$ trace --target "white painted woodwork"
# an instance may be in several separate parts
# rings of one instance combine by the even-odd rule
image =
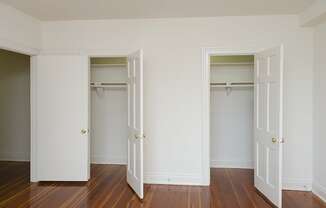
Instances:
[[[128,56],[128,118],[128,127],[129,131],[128,140],[128,153],[127,176],[127,182],[133,189],[142,200],[144,195],[143,174],[143,141],[144,137],[143,126],[143,54],[142,50],[140,50]]]
[[[278,47],[276,48],[268,49],[255,55],[255,111],[254,116],[255,121],[254,128],[255,170],[254,179],[255,187],[261,192],[273,203],[278,207],[282,207],[282,155],[283,123],[283,47]]]
[[[36,87],[35,95],[36,99],[35,105],[36,115],[35,121],[36,129],[36,138],[33,149],[36,150],[36,180],[41,181],[87,181],[89,177],[88,150],[89,139],[87,131],[88,127],[88,60],[87,56],[77,55],[40,55],[35,58],[35,80],[33,80]]]

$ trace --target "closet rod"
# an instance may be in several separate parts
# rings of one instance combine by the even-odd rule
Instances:
[[[252,82],[214,82],[209,84],[213,87],[250,87],[254,86],[254,83]]]
[[[97,83],[91,82],[91,86],[102,86],[115,85],[113,86],[120,85],[127,85],[127,83],[122,83],[124,82],[119,83],[115,82],[99,82]]]
[[[92,83],[94,82],[90,83],[90,87],[95,88],[105,88],[120,87],[118,88],[122,87],[126,87],[127,85],[127,83],[111,83],[107,82],[99,83]]]

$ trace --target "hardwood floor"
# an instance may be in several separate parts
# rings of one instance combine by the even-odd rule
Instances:
[[[41,207],[52,208],[92,207],[96,208],[103,207],[111,207],[122,208],[126,207],[139,208],[209,208],[271,208],[255,191],[253,185],[253,171],[242,169],[211,169],[211,187],[187,186],[149,185],[145,185],[145,199],[141,202],[126,183],[125,166],[113,165],[92,165],[92,179],[88,182],[53,182],[29,183],[29,164],[18,162],[0,162],[0,207],[12,208]],[[326,208],[326,206],[319,199],[309,192],[304,192],[284,191],[284,208]]]

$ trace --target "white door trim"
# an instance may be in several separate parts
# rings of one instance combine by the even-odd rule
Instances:
[[[22,43],[12,41],[7,39],[1,38],[0,39],[0,47],[1,49],[10,51],[23,54],[30,56],[30,122],[31,120],[30,129],[30,137],[31,141],[30,146],[30,181],[35,183],[36,179],[36,165],[34,161],[36,161],[36,155],[34,150],[36,147],[35,143],[36,134],[35,136],[36,124],[36,107],[35,103],[36,99],[36,93],[35,95],[36,90],[35,79],[35,64],[33,60],[33,56],[35,56],[39,54],[40,53],[40,49],[31,47],[26,45]]]
[[[209,57],[212,55],[254,55],[260,49],[242,49],[236,48],[214,47],[206,47],[202,49],[202,150],[201,148],[202,154],[202,185],[209,186],[210,184],[210,61]]]

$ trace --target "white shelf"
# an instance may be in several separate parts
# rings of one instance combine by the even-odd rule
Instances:
[[[226,63],[220,62],[222,63],[213,63],[209,64],[212,66],[227,65],[254,65],[254,62],[240,62],[234,63],[224,62]]]
[[[127,64],[91,64],[92,69],[93,68],[97,68],[110,67],[127,67]]]

